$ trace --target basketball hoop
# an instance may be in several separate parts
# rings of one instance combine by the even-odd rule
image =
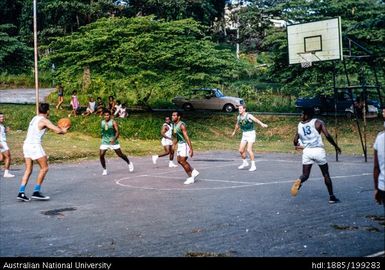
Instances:
[[[312,52],[308,53],[307,52],[305,53],[298,53],[299,57],[300,57],[299,60],[302,68],[308,68],[312,66],[312,61],[313,57],[312,59],[313,54]]]

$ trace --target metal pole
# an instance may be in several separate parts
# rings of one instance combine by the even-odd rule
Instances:
[[[237,18],[237,28],[236,39],[237,39],[236,43],[237,41],[236,46],[236,56],[239,61],[239,59],[240,55],[239,57],[240,50],[239,45],[239,16],[240,15],[236,14]]]
[[[33,21],[34,41],[34,66],[35,84],[35,88],[36,108],[36,114],[40,113],[39,112],[38,110],[39,104],[39,92],[38,73],[38,57],[37,38],[37,27],[36,4],[36,0],[34,0],[33,3]]]
[[[365,162],[367,162],[367,138],[366,134],[367,128],[366,116],[367,104],[367,99],[366,82],[364,66],[363,62],[361,62],[360,72],[359,77],[360,75],[360,82],[362,87],[363,93],[362,91],[363,96],[363,100],[364,104],[363,109],[363,129],[364,147],[364,154]]]
[[[335,121],[335,142],[338,146],[338,129],[337,112],[337,103],[338,95],[336,87],[336,80],[335,67],[334,64],[332,68],[333,82],[334,95],[334,99]],[[338,152],[336,149],[336,162],[338,162]]]

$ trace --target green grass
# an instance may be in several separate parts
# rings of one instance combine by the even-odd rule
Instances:
[[[34,75],[32,72],[29,74],[19,74],[17,75],[5,73],[1,73],[0,76],[0,89],[26,88],[34,88],[35,86],[35,80]],[[40,71],[39,74],[39,79],[40,87],[44,88],[48,87],[52,87],[52,73],[48,71]]]
[[[65,135],[58,135],[48,131],[43,140],[43,146],[51,162],[64,162],[69,160],[90,159],[97,159],[99,154],[100,134],[100,116],[82,117],[71,118],[72,124],[70,132]],[[195,152],[219,150],[229,150],[237,152],[241,134],[237,134],[235,138],[229,137],[233,130],[237,114],[188,112],[184,115],[183,120],[187,123],[188,130]],[[144,112],[130,115],[128,119],[117,119],[121,134],[120,142],[123,150],[128,156],[149,156],[162,150],[160,143],[160,130],[164,117],[171,113],[150,113]],[[295,153],[292,142],[298,123],[298,116],[269,116],[255,115],[261,120],[270,126],[264,130],[257,125],[257,141],[253,149],[259,153],[270,152]],[[5,122],[11,129],[7,136],[7,141],[11,149],[13,163],[23,163],[22,147],[29,121],[33,117],[35,109],[33,105],[5,105],[1,104],[0,109],[5,115]],[[362,155],[362,150],[356,125],[354,121],[343,118],[338,118],[338,142],[344,155]],[[372,119],[367,122],[367,134],[368,154],[372,156],[372,147],[376,134],[383,129],[383,122],[379,119]],[[50,114],[51,121],[55,123],[62,117],[66,117],[70,111],[64,110],[60,111],[52,110]],[[333,117],[321,117],[326,123],[330,133],[335,137],[335,123]],[[324,139],[327,152],[334,153],[333,147]],[[109,153],[110,157],[114,155],[110,150]]]

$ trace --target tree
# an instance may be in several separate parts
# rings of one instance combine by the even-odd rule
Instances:
[[[151,17],[101,19],[82,28],[77,32],[69,36],[58,38],[48,46],[52,52],[44,58],[45,65],[49,67],[52,62],[58,69],[60,80],[72,84],[72,88],[79,88],[81,84],[80,78],[85,66],[90,68],[91,76],[91,83],[89,91],[106,95],[113,94],[129,99],[132,103],[141,104],[148,104],[152,98],[161,97],[167,98],[196,86],[206,86],[220,83],[224,80],[236,77],[242,72],[241,65],[230,51],[217,49],[214,43],[206,36],[202,26],[194,20],[190,19],[169,22],[156,20]]]
[[[98,19],[98,18],[111,16],[116,7],[113,5],[111,0],[81,0],[77,1],[69,0],[47,0],[43,1],[37,1],[37,11],[39,43],[48,45],[50,38],[70,34],[76,31],[81,27]],[[20,35],[32,45],[32,15],[33,17],[32,8],[33,0],[27,0],[23,2],[22,10],[19,18],[20,22]]]
[[[223,13],[225,4],[225,0],[130,0],[130,8],[135,14],[139,14],[143,16],[154,15],[158,19],[163,19],[167,21],[192,18],[207,26],[212,26],[215,20],[219,20],[223,17]]]
[[[11,24],[1,24],[0,27],[0,72],[6,72],[16,74],[28,71],[32,65],[33,50],[24,43],[19,40],[16,35],[17,31],[15,26]]]

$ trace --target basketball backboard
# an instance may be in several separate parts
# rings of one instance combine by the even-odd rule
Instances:
[[[341,24],[340,17],[336,18],[313,22],[291,25],[287,26],[288,49],[289,59],[289,65],[294,64],[303,63],[304,61],[313,62],[343,59],[342,45]]]

